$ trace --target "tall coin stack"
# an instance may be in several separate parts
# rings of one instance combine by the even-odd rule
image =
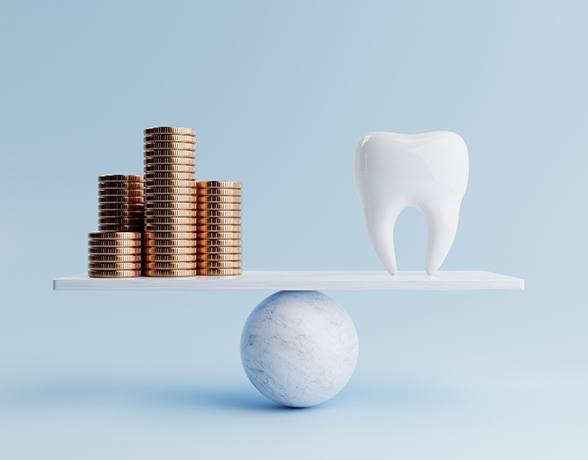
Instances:
[[[236,276],[241,274],[241,183],[234,181],[208,181],[196,183],[197,197],[197,245],[198,249],[197,262],[197,275],[212,276]]]
[[[143,229],[143,180],[142,176],[124,175],[107,175],[98,177],[98,196],[99,232],[89,233],[89,264],[88,273],[90,277],[103,278],[121,278],[141,276],[141,233]]]
[[[192,128],[155,127],[144,130],[144,170],[145,192],[144,275],[152,277],[179,277],[196,275],[196,212],[195,208],[196,194],[194,185],[195,177],[195,132]]]

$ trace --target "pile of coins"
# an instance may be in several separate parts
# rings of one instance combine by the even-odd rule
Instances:
[[[196,183],[197,199],[197,274],[207,276],[236,276],[241,274],[241,183],[234,181],[208,181]]]
[[[137,277],[141,276],[141,234],[138,232],[117,232],[100,231],[98,232],[89,233],[89,262],[88,275],[92,278],[120,278]]]
[[[120,232],[143,232],[143,226],[144,198],[143,177],[134,175],[104,175],[99,177],[98,182],[98,198],[99,230],[103,231]]]
[[[143,230],[144,193],[142,177],[133,175],[103,175],[98,178],[98,226],[99,232],[89,233],[89,257],[88,276],[95,278],[124,278],[141,276],[142,261],[141,234]]]
[[[196,275],[196,190],[194,186],[195,176],[195,149],[196,141],[194,129],[189,128],[155,127],[144,130],[144,173],[145,195],[144,244],[144,275],[151,277],[179,277]]]

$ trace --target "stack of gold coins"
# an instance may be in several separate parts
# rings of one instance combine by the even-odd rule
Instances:
[[[144,130],[145,167],[144,171],[145,191],[144,275],[152,277],[196,276],[196,217],[195,202],[196,196],[194,184],[195,178],[195,147],[196,141],[194,129],[189,128],[155,127]]]
[[[115,232],[143,232],[143,227],[144,198],[143,179],[141,176],[131,175],[104,175],[99,177],[98,181],[99,219],[99,230]]]
[[[241,183],[234,181],[207,181],[196,183],[197,197],[197,245],[198,249],[197,262],[198,275],[211,276],[236,276],[242,273],[241,260]]]
[[[141,233],[137,232],[116,232],[101,231],[89,233],[89,264],[88,275],[92,278],[122,278],[137,277],[141,276]]]

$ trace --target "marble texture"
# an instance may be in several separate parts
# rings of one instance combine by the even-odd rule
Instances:
[[[329,297],[319,291],[280,291],[264,299],[250,315],[244,327],[241,339],[241,357],[243,366],[250,381],[263,395],[280,404],[293,407],[306,407],[319,404],[335,396],[347,383],[354,371],[358,356],[358,336],[354,325],[348,313]]]

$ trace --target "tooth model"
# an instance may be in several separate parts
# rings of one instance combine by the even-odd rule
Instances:
[[[401,134],[385,132],[373,132],[364,137],[357,150],[355,168],[357,185],[364,208],[369,235],[378,256],[392,276],[397,273],[394,240],[394,228],[398,216],[405,208],[413,206],[419,208],[424,214],[428,223],[429,238],[426,270],[429,275],[434,274],[442,264],[452,245],[458,225],[460,206],[468,183],[468,151],[465,142],[458,134],[447,131],[436,131],[420,134]]]

